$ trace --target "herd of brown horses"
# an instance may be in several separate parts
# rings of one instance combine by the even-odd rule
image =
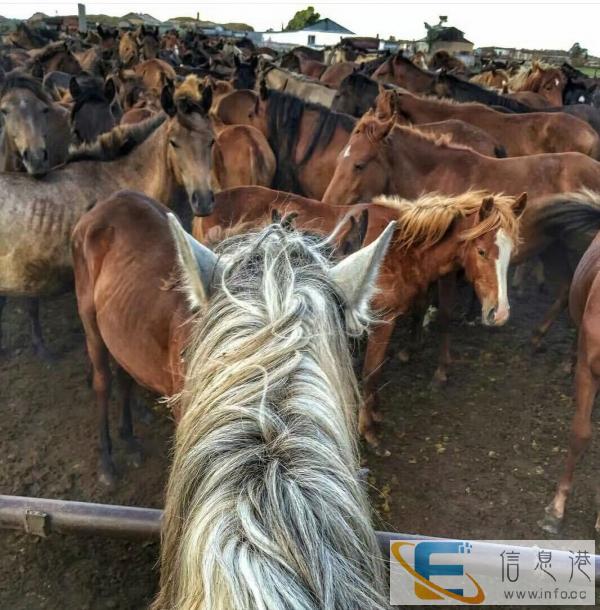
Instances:
[[[113,361],[122,402],[121,436],[134,456],[140,457],[140,443],[134,436],[130,400],[134,382],[165,397],[181,392],[186,364],[184,356],[192,307],[181,290],[166,212],[173,209],[194,239],[211,247],[231,236],[281,220],[327,239],[333,255],[341,258],[374,241],[391,221],[397,221],[396,233],[382,265],[374,307],[378,313],[365,344],[362,374],[364,401],[359,413],[359,431],[371,446],[378,447],[378,387],[396,320],[417,312],[417,335],[431,288],[437,283],[441,346],[436,382],[446,381],[450,361],[448,327],[458,275],[467,278],[482,306],[482,324],[499,327],[509,319],[508,264],[542,260],[547,274],[560,278],[558,297],[534,336],[538,342],[567,302],[579,331],[574,418],[566,470],[542,526],[555,532],[561,524],[576,462],[591,439],[591,410],[600,379],[599,273],[600,267],[600,113],[595,106],[597,82],[569,66],[555,67],[537,64],[514,71],[494,66],[471,78],[451,57],[436,56],[432,71],[422,56],[412,61],[401,53],[360,57],[301,48],[284,53],[254,46],[250,40],[224,41],[191,31],[160,34],[154,27],[124,32],[102,27],[86,36],[51,39],[23,24],[0,46],[0,315],[9,297],[27,298],[34,347],[41,357],[51,358],[40,329],[38,299],[75,288],[80,316],[84,327],[99,418],[101,481],[115,484],[108,416]],[[174,407],[175,422],[183,415]]]

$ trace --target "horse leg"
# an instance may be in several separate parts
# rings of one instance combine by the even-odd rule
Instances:
[[[8,353],[7,349],[3,347],[3,342],[2,321],[2,317],[3,311],[5,307],[7,299],[6,296],[0,295],[0,358],[4,356]]]
[[[395,318],[387,318],[377,325],[369,336],[368,339],[363,368],[363,374],[365,398],[359,412],[359,432],[371,446],[377,446],[379,442],[374,430],[374,422],[383,420],[377,410],[378,402],[378,391],[377,384],[379,380],[388,345],[396,323]]]
[[[555,535],[559,532],[564,516],[566,503],[572,487],[575,466],[590,442],[592,435],[592,424],[591,417],[594,400],[598,389],[598,377],[594,375],[589,366],[580,353],[578,358],[575,376],[575,414],[572,421],[568,452],[564,472],[558,484],[557,490],[551,503],[545,509],[546,515],[539,525],[546,531]]]
[[[109,487],[114,487],[116,480],[116,470],[112,458],[112,444],[109,426],[109,404],[111,381],[111,375],[108,350],[99,333],[89,328],[86,318],[82,316],[86,333],[87,348],[93,371],[92,376],[92,384],[95,396],[98,418],[100,453],[100,460],[99,481]]]
[[[542,322],[534,331],[531,341],[534,348],[535,349],[539,348],[543,339],[562,311],[567,307],[569,297],[570,281],[566,279],[561,283],[557,297],[546,313]]]
[[[133,427],[131,404],[133,380],[129,374],[121,367],[117,365],[116,378],[118,388],[121,402],[121,419],[119,433],[121,438],[126,444],[126,448],[131,464],[135,467],[141,466],[143,457],[141,444],[134,434]]]
[[[39,316],[39,298],[26,298],[26,308],[30,319],[31,339],[35,354],[41,359],[48,362],[52,361],[54,358],[48,350],[46,346],[43,338]]]
[[[429,306],[426,294],[416,300],[416,302],[411,312],[410,325],[410,342],[409,346],[404,346],[400,348],[397,354],[398,360],[403,363],[408,363],[410,360],[411,353],[415,351],[422,346],[423,340],[423,328],[425,317],[428,311]]]
[[[438,320],[441,338],[441,343],[438,364],[433,380],[435,384],[439,385],[447,382],[447,377],[448,369],[451,363],[449,326],[452,318],[452,311],[454,303],[456,290],[456,273],[451,273],[438,279],[439,309]]]

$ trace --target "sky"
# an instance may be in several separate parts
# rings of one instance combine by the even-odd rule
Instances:
[[[577,41],[593,55],[600,56],[600,37],[597,32],[600,21],[600,2],[584,2],[556,3],[537,0],[533,2],[421,2],[351,1],[330,0],[323,2],[310,2],[323,17],[328,17],[360,35],[388,37],[392,35],[400,39],[418,39],[425,36],[424,23],[437,24],[439,15],[448,15],[448,23],[464,31],[465,37],[478,46],[498,46],[555,49],[568,49]],[[209,2],[141,0],[103,0],[85,2],[88,14],[101,13],[118,16],[131,11],[149,13],[159,19],[181,16],[195,16],[198,11],[201,19],[217,22],[245,22],[261,32],[269,28],[278,29],[292,17],[296,10],[305,8],[308,3],[286,1],[274,2],[242,0]],[[18,2],[0,0],[0,14],[6,17],[28,18],[35,10],[51,14],[77,14],[77,3],[73,1],[22,0]]]

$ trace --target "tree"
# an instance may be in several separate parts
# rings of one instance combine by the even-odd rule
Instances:
[[[575,66],[583,66],[588,56],[588,52],[586,48],[582,48],[578,42],[576,42],[569,51],[569,55],[572,63]]]
[[[290,20],[285,28],[286,31],[295,30],[299,30],[318,21],[320,18],[320,14],[315,11],[314,7],[308,6],[306,9],[297,11],[291,20]]]

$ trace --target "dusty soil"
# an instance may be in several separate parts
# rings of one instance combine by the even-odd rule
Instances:
[[[571,411],[571,377],[562,368],[569,357],[574,333],[564,316],[550,333],[543,352],[533,355],[528,343],[530,332],[550,299],[532,290],[521,298],[513,298],[513,316],[508,326],[497,331],[458,323],[453,330],[453,349],[456,359],[448,385],[440,390],[430,386],[438,344],[435,329],[426,335],[424,348],[406,366],[393,357],[385,369],[382,405],[386,420],[381,427],[382,439],[392,455],[384,458],[365,451],[365,462],[371,470],[372,497],[383,529],[472,538],[544,538],[536,523],[552,493],[562,465]],[[6,309],[5,340],[12,353],[0,366],[0,493],[72,499],[154,507],[161,507],[172,425],[164,407],[154,404],[155,421],[151,425],[135,422],[146,451],[145,463],[137,470],[127,465],[116,432],[116,412],[113,425],[120,479],[116,490],[109,492],[96,482],[96,426],[91,393],[86,380],[88,367],[73,295],[42,304],[42,320],[49,346],[61,356],[54,365],[43,364],[34,357],[29,346],[27,318],[18,300],[10,302]],[[15,610],[59,609],[144,608],[152,597],[157,583],[157,546],[102,539],[52,536],[42,542],[16,533],[0,532],[0,608]],[[580,466],[563,535],[567,538],[590,538],[593,534],[594,513],[593,464],[597,464],[598,449],[589,452]],[[399,346],[406,333],[401,328],[394,344]]]

